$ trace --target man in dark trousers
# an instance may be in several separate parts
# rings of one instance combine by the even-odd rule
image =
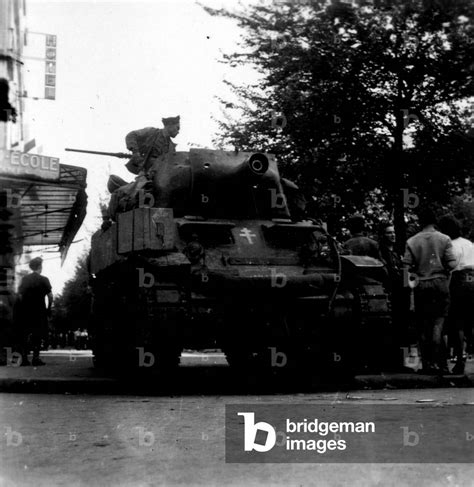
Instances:
[[[379,247],[381,256],[387,272],[387,278],[385,286],[390,295],[392,320],[393,325],[392,334],[394,342],[394,346],[391,351],[393,355],[393,362],[396,370],[407,372],[412,370],[404,367],[405,357],[404,351],[409,344],[409,328],[410,288],[404,285],[404,267],[402,262],[402,258],[398,253],[395,246],[396,242],[396,238],[395,229],[392,222],[386,221],[380,224],[379,229]]]
[[[442,347],[442,338],[444,322],[449,310],[450,302],[449,280],[451,271],[455,269],[457,262],[450,237],[436,230],[436,217],[431,209],[425,208],[419,212],[419,222],[422,230],[407,241],[403,263],[416,277],[417,284],[414,289],[415,311],[419,329],[423,371],[427,373],[447,373],[447,366]]]
[[[175,150],[175,145],[170,139],[177,136],[180,130],[180,116],[164,118],[161,120],[165,128],[161,129],[151,127],[145,128],[128,133],[125,139],[127,148],[134,154],[126,165],[127,169],[134,174],[139,175],[142,171],[145,175],[153,165],[154,160],[167,153]]]
[[[462,237],[462,225],[453,215],[445,215],[439,222],[440,230],[451,238],[453,247],[454,254],[457,260],[457,265],[451,275],[450,287],[451,303],[448,318],[449,326],[453,340],[456,364],[451,372],[455,374],[464,374],[466,360],[464,355],[465,339],[471,341],[474,327],[474,316],[472,310],[474,299],[474,244],[469,240]],[[448,335],[448,329],[445,334]]]
[[[22,365],[29,365],[27,354],[28,354],[28,336],[31,336],[31,344],[33,351],[32,366],[44,365],[39,356],[42,339],[47,335],[48,329],[48,315],[50,314],[53,301],[52,289],[49,279],[41,275],[42,269],[42,259],[38,257],[31,260],[29,265],[32,272],[23,278],[19,287],[19,304],[18,308],[19,316],[19,325],[21,330],[22,340]],[[48,302],[47,307],[45,297]]]

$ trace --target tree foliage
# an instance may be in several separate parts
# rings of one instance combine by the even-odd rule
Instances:
[[[227,114],[220,122],[220,133],[216,141],[219,146],[233,146],[241,150],[263,150],[277,154],[284,175],[296,181],[314,203],[310,211],[335,223],[352,211],[370,209],[379,216],[392,212],[401,188],[417,195],[420,201],[437,201],[444,205],[452,196],[464,192],[466,175],[472,174],[472,137],[469,100],[473,95],[473,64],[471,55],[474,46],[473,23],[474,4],[469,0],[399,0],[375,2],[377,6],[369,5],[353,7],[338,2],[281,0],[273,2],[263,2],[235,10],[217,10],[204,7],[210,14],[233,18],[244,31],[239,52],[226,54],[223,61],[232,67],[252,66],[261,75],[256,82],[245,86],[227,82],[232,93],[227,100],[222,99]]]
[[[75,330],[79,328],[87,328],[90,321],[91,305],[91,295],[89,286],[88,255],[83,255],[79,259],[75,269],[74,276],[69,280],[66,283],[61,294],[55,298],[53,312],[53,325],[56,331],[62,331]]]

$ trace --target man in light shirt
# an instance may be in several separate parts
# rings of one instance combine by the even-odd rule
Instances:
[[[444,322],[449,310],[450,301],[449,282],[450,272],[457,266],[457,260],[454,254],[450,237],[436,230],[436,218],[432,210],[428,209],[420,210],[419,219],[422,230],[407,241],[403,262],[410,272],[415,274],[417,284],[414,289],[415,307],[415,312],[420,335],[420,346],[424,373],[448,373],[446,360],[443,351],[443,345],[442,341]]]
[[[452,216],[445,216],[439,221],[440,229],[452,238],[453,251],[456,258],[456,266],[452,273],[450,286],[451,300],[451,305],[449,315],[449,322],[455,335],[455,349],[456,363],[452,371],[455,374],[463,374],[465,366],[464,351],[465,341],[465,337],[472,340],[474,324],[473,301],[474,303],[474,245],[470,240],[466,239],[461,236],[461,225],[459,221]]]

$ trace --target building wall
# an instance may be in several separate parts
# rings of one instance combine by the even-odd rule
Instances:
[[[0,121],[0,150],[23,149],[24,120],[23,115],[24,110],[22,94],[24,90],[22,56],[25,37],[25,0],[0,0],[0,77],[8,81],[9,87],[9,102],[17,111],[17,123]],[[4,331],[9,327],[5,324],[11,322],[15,272],[15,255],[22,253],[22,242],[18,237],[21,233],[21,217],[19,208],[9,208],[7,194],[9,186],[0,175],[0,187],[2,191],[0,198],[0,209],[2,213],[0,225],[2,248],[0,252],[0,326]],[[10,241],[5,245],[5,234],[10,234]],[[8,230],[9,225],[13,226],[13,230]]]
[[[9,82],[10,88],[10,104],[16,108],[18,114],[16,123],[0,123],[0,149],[16,149],[21,150],[23,147],[23,99],[20,95],[24,92],[22,71],[23,69],[21,62],[25,36],[25,24],[26,6],[24,0],[0,0],[0,78],[4,78]]]

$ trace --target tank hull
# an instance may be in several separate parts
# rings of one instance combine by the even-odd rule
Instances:
[[[169,368],[178,366],[181,351],[185,349],[222,349],[233,367],[278,372],[303,367],[345,369],[352,368],[357,355],[351,347],[360,348],[374,330],[389,325],[389,303],[382,286],[370,274],[381,270],[381,263],[369,258],[341,259],[334,244],[322,228],[310,222],[281,223],[270,220],[251,220],[175,218],[172,212],[157,208],[131,210],[108,229],[93,236],[92,258],[95,328],[95,353],[98,364],[135,369],[151,367]],[[156,226],[160,239],[154,249],[151,236],[144,238],[142,229],[148,227],[136,221],[145,218]],[[312,246],[313,258],[307,259],[307,246]]]

